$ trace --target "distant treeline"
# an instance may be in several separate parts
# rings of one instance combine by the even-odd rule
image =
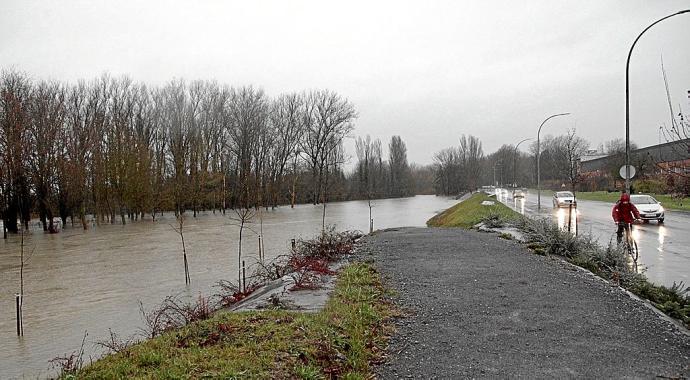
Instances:
[[[389,160],[383,161],[380,140],[372,142],[368,136],[357,140],[357,166],[347,175],[343,168],[347,158],[342,143],[353,131],[357,113],[353,104],[332,90],[317,90],[289,93],[271,97],[255,87],[232,87],[211,81],[173,80],[162,87],[151,87],[124,77],[101,76],[93,80],[69,84],[53,81],[35,81],[18,71],[4,71],[0,76],[0,216],[9,232],[18,232],[18,219],[27,226],[33,214],[39,217],[45,230],[54,230],[53,218],[79,220],[87,228],[87,215],[93,214],[97,222],[122,222],[167,210],[178,212],[256,207],[273,207],[280,204],[317,203],[326,201],[412,195],[431,192],[431,168],[412,168],[407,164],[406,146],[399,136],[394,136],[389,145]]]
[[[434,185],[437,194],[453,195],[476,189],[483,185],[508,186],[534,186],[536,182],[536,143],[533,139],[528,147],[529,153],[521,152],[516,145],[503,144],[496,152],[485,155],[479,137],[462,135],[459,144],[437,152],[434,156]],[[575,130],[570,130],[564,135],[543,137],[540,143],[541,160],[540,171],[542,184],[547,182],[558,188],[564,185],[569,189],[574,188],[582,179],[579,170],[579,162],[588,150],[589,143],[575,134]],[[613,140],[611,150],[618,149],[617,141]]]

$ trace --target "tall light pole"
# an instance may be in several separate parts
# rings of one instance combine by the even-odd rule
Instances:
[[[664,17],[651,24],[642,31],[637,37],[630,48],[626,63],[626,148],[625,152],[626,156],[626,168],[625,189],[626,193],[630,194],[630,149],[629,126],[629,68],[631,55],[636,44],[643,34],[652,27],[658,23],[664,20],[674,16],[686,13],[690,13],[690,9],[686,9]]]
[[[494,178],[494,186],[497,186],[498,184],[496,180],[496,166],[498,165],[502,165],[502,161],[500,160],[496,161],[493,166]]]
[[[514,186],[517,187],[517,181],[516,172],[517,162],[519,157],[517,156],[518,148],[522,143],[533,139],[531,138],[526,138],[517,143],[515,149],[515,153],[513,176]]]
[[[537,153],[536,151],[537,159],[537,177],[538,199],[538,210],[542,209],[541,208],[541,197],[540,174],[540,132],[545,123],[549,120],[556,117],[561,116],[569,115],[571,113],[562,113],[558,114],[555,114],[548,117],[542,122],[538,130],[537,141]]]

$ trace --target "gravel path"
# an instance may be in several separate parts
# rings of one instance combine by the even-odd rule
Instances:
[[[382,379],[413,378],[648,378],[662,377],[685,378],[690,374],[690,337],[620,290],[555,258],[542,257],[531,253],[517,243],[501,239],[495,234],[453,229],[404,228],[379,232],[363,239],[359,251],[362,259],[373,260],[390,286],[398,291],[399,302],[409,315],[397,322],[398,330],[391,341],[388,361],[377,370]]]

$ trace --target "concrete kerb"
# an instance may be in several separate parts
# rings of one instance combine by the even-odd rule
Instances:
[[[320,276],[320,282],[317,288],[313,289],[300,289],[290,290],[296,284],[290,273],[279,279],[270,282],[262,286],[247,297],[226,310],[234,312],[263,310],[270,309],[273,305],[272,299],[279,299],[282,305],[286,305],[285,309],[307,312],[318,312],[324,308],[335,285],[338,271],[350,262],[346,258],[334,263],[329,268],[337,273],[330,275],[324,275]]]
[[[336,283],[338,272],[350,262],[349,255],[333,263],[328,267],[335,273],[331,275],[324,275],[320,276],[320,282],[317,288],[313,289],[299,289],[291,290],[295,283],[291,273],[263,285],[244,299],[224,310],[234,312],[264,310],[270,308],[274,305],[272,301],[276,296],[281,302],[281,304],[287,305],[286,309],[307,312],[318,312],[324,308]],[[354,240],[355,246],[351,255],[356,254],[356,245],[362,237]]]
[[[680,332],[690,337],[690,331],[679,321],[667,315],[657,308],[648,300],[639,297],[628,290],[605,279],[586,269],[571,263],[561,257],[551,255],[566,265],[571,267],[578,271],[583,273],[621,291],[626,294],[632,299],[637,301],[652,311],[663,320],[670,322],[677,327]]]

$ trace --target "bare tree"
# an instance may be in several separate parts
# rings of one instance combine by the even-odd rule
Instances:
[[[299,94],[293,93],[280,95],[272,104],[270,118],[275,136],[274,145],[272,151],[272,163],[270,175],[270,185],[272,200],[272,206],[275,207],[279,204],[279,196],[286,168],[290,159],[294,160],[293,170],[296,170],[296,160],[298,155],[295,148],[299,140],[301,132],[303,131],[303,119],[301,114],[303,103],[303,99]],[[293,180],[293,189],[292,202],[294,207],[294,177]]]
[[[186,208],[189,156],[190,132],[189,108],[193,107],[187,102],[186,86],[183,81],[173,81],[166,86],[163,90],[163,95],[165,99],[164,120],[166,131],[165,135],[168,139],[167,145],[169,150],[170,164],[172,171],[173,193],[173,199],[176,215],[183,213]]]
[[[65,115],[65,92],[63,87],[57,83],[42,82],[33,88],[31,99],[29,103],[29,110],[31,122],[29,126],[29,132],[33,153],[28,157],[42,226],[44,231],[56,232],[53,223],[53,210],[55,206],[54,186],[56,173],[58,143]]]
[[[410,178],[410,169],[407,160],[407,148],[400,136],[393,136],[389,144],[390,190],[389,192],[392,197],[401,197],[410,195],[412,192]]]
[[[336,175],[340,172],[340,165],[346,162],[343,146],[341,140],[336,145],[327,149],[330,155],[326,157],[324,168],[325,175],[321,192],[322,195],[321,200],[323,206],[322,219],[322,236],[326,230],[326,207],[329,200],[329,174]],[[333,144],[336,144],[334,141]]]
[[[31,149],[29,130],[29,115],[28,106],[30,94],[30,84],[26,75],[14,71],[2,72],[0,79],[0,147],[3,152],[2,156],[3,160],[2,165],[4,202],[3,223],[9,232],[18,233],[17,217],[19,216],[27,230],[30,217],[31,202],[30,195],[30,179],[27,164]]]
[[[89,82],[80,81],[72,85],[50,82],[32,82],[23,73],[3,72],[0,81],[0,212],[5,229],[18,233],[17,219],[27,224],[33,212],[39,215],[46,230],[56,230],[51,223],[56,212],[64,226],[79,219],[84,229],[88,227],[87,216],[92,213],[94,223],[135,221],[149,213],[155,222],[158,211],[173,210],[178,217],[190,208],[194,213],[210,209],[275,207],[282,203],[323,202],[327,199],[345,199],[355,194],[345,190],[347,181],[340,165],[346,159],[341,142],[351,133],[357,115],[351,103],[331,90],[315,90],[301,94],[290,93],[271,99],[262,90],[251,87],[232,88],[207,81],[174,80],[163,86],[150,88],[127,77],[114,78],[106,73]],[[391,165],[385,165],[378,140],[372,143],[372,158],[368,164],[372,196],[387,196],[394,185],[389,181]],[[404,152],[404,144],[396,141],[396,152]]]
[[[685,161],[690,155],[690,116],[686,114],[684,115],[679,105],[677,111],[673,106],[669,88],[667,75],[663,63],[663,58],[661,64],[667,98],[668,108],[669,106],[670,125],[664,125],[662,131],[670,151],[665,157],[658,157],[657,161]],[[688,176],[686,171],[672,165],[656,165],[670,176],[683,178],[683,191],[680,192],[688,194],[690,187],[690,176]],[[672,178],[668,179],[672,183],[679,182]],[[690,99],[690,90],[688,94]]]
[[[329,156],[339,147],[341,142],[348,136],[353,129],[353,123],[357,116],[354,106],[350,102],[334,92],[327,90],[316,90],[305,95],[305,105],[303,114],[304,134],[300,144],[300,149],[306,157],[310,165],[312,173],[312,184],[313,188],[312,195],[313,204],[317,204],[326,174],[325,170]]]
[[[434,164],[436,168],[435,185],[437,193],[449,195],[452,194],[457,194],[463,191],[473,190],[477,188],[482,175],[485,162],[481,141],[477,137],[463,135],[460,139],[460,146],[448,148],[434,154]]]
[[[474,190],[474,189],[478,188],[478,180],[480,177],[482,169],[482,162],[484,158],[484,155],[481,141],[477,137],[470,135],[468,136],[462,135],[460,139],[460,148],[459,152],[461,161],[464,168],[464,180],[466,184],[466,189]]]
[[[589,143],[581,137],[577,136],[574,129],[568,131],[566,135],[557,137],[557,140],[560,147],[558,151],[557,164],[562,177],[568,181],[572,191],[575,191],[575,186],[580,180],[580,176],[579,167],[581,158],[586,152],[589,146]]]
[[[240,287],[242,290],[245,285],[242,281],[242,269],[243,255],[242,250],[243,238],[245,229],[253,230],[249,227],[256,213],[255,209],[248,206],[233,209],[236,217],[232,219],[235,225],[239,228],[239,232],[237,253],[238,261],[238,281],[242,286]]]
[[[365,138],[359,137],[355,140],[356,154],[358,160],[355,174],[357,177],[357,184],[356,182],[358,196],[363,197],[370,200],[373,195],[373,188],[371,178],[371,164],[374,159],[373,157],[373,147],[370,136],[368,134]]]
[[[184,214],[180,213],[176,216],[177,223],[177,227],[170,225],[173,230],[180,236],[182,248],[185,276],[185,282],[188,286],[191,282],[189,272],[188,262],[185,242],[184,235],[184,224],[185,218]]]

